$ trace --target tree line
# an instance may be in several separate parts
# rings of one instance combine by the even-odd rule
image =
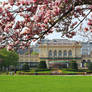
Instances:
[[[10,70],[12,67],[14,69],[18,63],[19,56],[18,55],[15,51],[8,51],[6,50],[8,49],[4,48],[0,50],[0,68],[1,72],[3,69],[3,71]]]

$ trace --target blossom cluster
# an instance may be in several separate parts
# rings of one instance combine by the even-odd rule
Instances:
[[[85,16],[85,15],[82,11],[81,13],[81,8],[75,8],[75,6],[76,0],[8,0],[10,1],[6,2],[5,1],[0,4],[0,48],[6,47],[7,45],[7,49],[10,50],[14,48],[22,48],[22,49],[29,46],[31,42],[39,39],[44,37],[44,35],[48,35],[48,34],[53,32],[56,28],[61,32],[65,33],[67,37],[71,38],[72,37],[76,34],[74,31],[68,32],[67,30],[76,26],[78,22],[76,22],[72,23],[72,19],[73,17],[78,18],[80,15]],[[90,20],[89,19],[88,25],[92,25],[92,21]],[[80,5],[81,0],[77,0],[79,3]],[[69,14],[66,14],[69,11],[70,11]],[[92,6],[90,6],[90,10],[92,7]],[[72,8],[72,11],[69,10],[71,10]],[[62,17],[63,15],[64,17]],[[65,13],[65,16],[64,15]]]

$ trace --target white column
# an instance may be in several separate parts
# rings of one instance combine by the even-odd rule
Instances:
[[[46,61],[47,68],[49,69],[49,63],[50,62]]]

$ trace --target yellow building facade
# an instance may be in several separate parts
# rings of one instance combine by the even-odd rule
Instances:
[[[39,55],[29,55],[31,54],[27,55],[23,54],[24,55],[19,55],[19,62],[26,62],[24,63],[29,62],[39,62]]]
[[[47,67],[50,68],[57,67],[61,67],[65,66],[68,67],[70,62],[72,61],[76,61],[78,64],[78,68],[81,69],[79,68],[83,69],[87,69],[87,66],[88,62],[92,62],[92,51],[91,53],[87,55],[87,53],[89,53],[87,49],[88,47],[87,48],[86,43],[84,44],[80,43],[82,42],[71,41],[73,40],[61,39],[54,39],[52,40],[41,40],[40,44],[36,47],[34,48],[33,52],[36,52],[36,50],[38,54],[34,55],[31,54],[30,49],[31,49],[33,48],[29,48],[27,52],[28,53],[20,54],[19,55],[19,63],[27,63],[31,66],[36,66],[38,65],[40,61],[46,61]],[[90,49],[89,50],[90,52]]]
[[[40,61],[46,61],[48,68],[49,68],[56,64],[61,64],[62,67],[62,64],[66,64],[68,67],[68,63],[71,61],[76,61],[78,64],[79,69],[81,66],[81,44],[78,42],[73,41],[65,39],[53,39],[55,40],[44,41],[46,42],[41,42],[40,46],[39,47],[39,55]]]
[[[27,52],[22,54],[19,54],[19,61],[20,65],[24,65],[22,64],[27,63],[30,67],[34,67],[38,66],[39,62],[40,62],[39,58],[39,54],[32,55],[30,51],[31,48],[29,48]]]

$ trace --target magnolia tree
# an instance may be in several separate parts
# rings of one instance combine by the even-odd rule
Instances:
[[[92,0],[10,0],[5,2],[5,1],[0,3],[0,48],[8,47],[7,48],[8,50],[22,48],[22,49],[29,46],[32,41],[36,41],[36,40],[44,38],[45,36],[53,32],[54,31],[61,32],[61,34],[66,36],[67,37],[72,38],[75,34],[76,36],[76,32],[74,29],[81,25],[82,28],[82,25],[83,21],[87,21],[85,22],[85,26],[83,26],[83,30],[86,32],[92,32],[92,14],[91,16],[92,8]]]

